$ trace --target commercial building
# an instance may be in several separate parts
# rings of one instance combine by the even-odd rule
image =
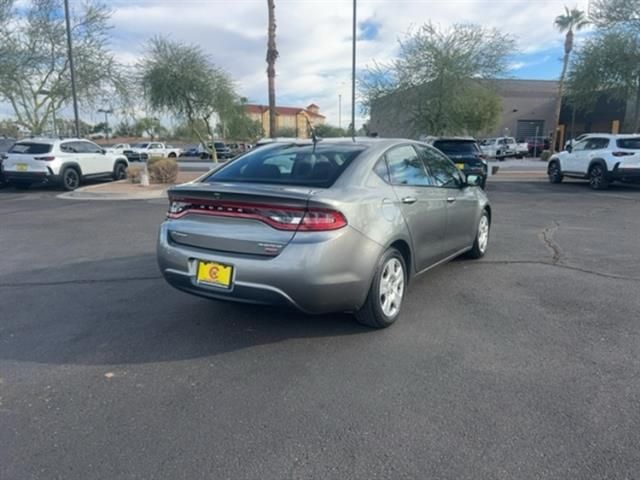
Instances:
[[[514,79],[498,79],[492,85],[502,102],[502,112],[495,128],[481,134],[486,137],[501,136],[511,136],[521,139],[537,136],[549,137],[554,127],[554,117],[558,88],[558,81]],[[626,103],[612,100],[603,95],[599,100],[596,108],[588,114],[573,111],[571,107],[563,104],[560,120],[559,132],[559,144],[563,144],[565,138],[587,132],[619,132],[624,122],[627,108]],[[410,126],[409,113],[401,109],[400,105],[406,105],[407,101],[398,101],[396,93],[380,99],[372,105],[369,129],[380,136],[393,137],[418,137],[432,132],[421,132],[417,135]]]
[[[277,131],[274,136],[282,136],[283,131],[292,132],[293,135],[299,138],[308,138],[309,134],[308,121],[313,126],[319,125],[324,123],[326,117],[319,113],[319,107],[315,104],[311,104],[305,108],[297,107],[287,107],[279,106],[275,108]],[[248,104],[244,106],[246,113],[254,120],[260,122],[262,126],[264,137],[272,137],[269,126],[269,109],[268,105]]]

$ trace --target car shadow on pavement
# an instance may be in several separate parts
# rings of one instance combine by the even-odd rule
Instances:
[[[218,355],[266,344],[310,338],[376,333],[356,323],[351,316],[344,314],[310,316],[291,310],[214,301],[195,297],[173,289],[161,278],[153,255],[138,256],[69,264],[58,267],[0,276],[0,302],[3,312],[3,321],[0,325],[0,359],[44,363],[89,365],[136,364],[155,362],[166,362]]]

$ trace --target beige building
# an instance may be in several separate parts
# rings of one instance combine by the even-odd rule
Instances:
[[[309,132],[307,121],[313,126],[319,125],[324,123],[326,117],[319,113],[319,108],[316,104],[311,104],[305,108],[295,107],[276,107],[276,122],[278,131],[287,130],[294,132],[294,135],[299,138],[308,138]],[[251,104],[247,104],[244,109],[251,119],[260,122],[262,126],[264,137],[272,137],[269,127],[269,107],[265,105]]]

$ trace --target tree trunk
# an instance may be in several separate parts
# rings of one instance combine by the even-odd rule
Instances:
[[[278,56],[278,52],[276,48],[275,36],[276,32],[275,13],[275,7],[274,0],[267,0],[268,6],[268,40],[266,60],[268,65],[267,71],[268,79],[269,122],[269,136],[274,138],[277,134],[276,127],[276,109],[275,80],[275,63]]]
[[[557,138],[557,132],[559,124],[561,111],[564,87],[564,83],[569,60],[570,52],[565,52],[563,62],[563,66],[561,74],[559,81],[558,92],[558,97],[557,97],[554,115],[554,122],[551,141],[550,145],[551,151],[555,151],[555,146]]]

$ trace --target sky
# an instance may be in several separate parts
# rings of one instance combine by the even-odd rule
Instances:
[[[144,51],[145,42],[152,36],[160,34],[182,42],[197,44],[207,52],[214,63],[228,71],[237,83],[238,93],[254,103],[267,103],[266,54],[267,4],[266,0],[109,0],[108,4],[113,8],[111,47],[119,61],[134,64]],[[398,53],[398,41],[410,30],[430,21],[445,26],[457,23],[476,23],[512,34],[517,39],[519,52],[511,59],[509,75],[515,78],[542,79],[556,79],[560,73],[563,50],[563,36],[554,29],[553,21],[566,5],[587,10],[587,0],[562,1],[558,0],[358,0],[357,70],[361,71],[375,61],[388,61]],[[315,102],[330,124],[339,125],[339,96],[342,95],[341,126],[346,127],[349,122],[351,106],[351,50],[352,0],[275,0],[277,28],[276,39],[280,56],[276,64],[276,92],[278,105],[303,107]],[[356,125],[364,121],[358,107]],[[80,6],[80,0],[70,0],[72,8]],[[100,122],[99,115],[90,113],[91,120]]]

